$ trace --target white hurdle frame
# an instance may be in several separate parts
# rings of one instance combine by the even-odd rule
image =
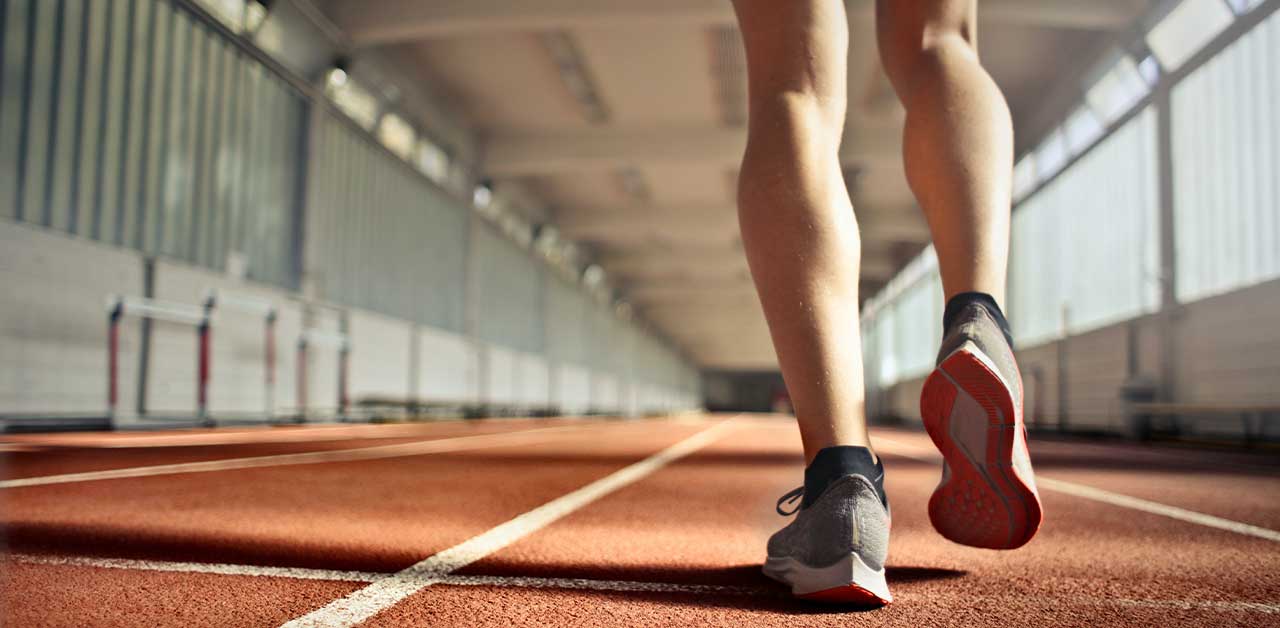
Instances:
[[[278,309],[275,302],[266,298],[214,288],[208,291],[204,304],[206,315],[211,318],[216,310],[222,308],[261,316],[264,322],[264,402],[265,420],[270,421],[274,418],[275,410],[274,392],[275,385],[276,355],[275,329],[278,316]]]
[[[349,356],[351,346],[349,334],[341,332],[333,332],[312,328],[305,330],[300,334],[297,349],[297,365],[296,369],[297,385],[297,398],[301,420],[305,422],[307,418],[307,375],[308,350],[311,346],[336,348],[339,352],[338,409],[339,418],[346,419],[349,404],[348,391],[348,378]]]
[[[194,326],[197,333],[197,418],[202,421],[208,421],[208,399],[207,392],[209,376],[209,318],[207,309],[197,306],[139,297],[117,295],[110,297],[107,304],[108,313],[108,417],[113,425],[117,416],[119,374],[119,326],[123,319],[127,316]]]

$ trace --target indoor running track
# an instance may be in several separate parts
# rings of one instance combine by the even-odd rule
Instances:
[[[940,472],[936,455],[922,431],[878,429],[873,433],[886,464],[895,520],[887,575],[897,602],[883,609],[861,612],[794,601],[758,572],[766,536],[786,521],[774,513],[775,498],[800,483],[802,459],[793,424],[781,417],[694,416],[643,420],[515,420],[0,437],[5,466],[0,484],[0,517],[8,547],[0,562],[0,624],[7,626],[316,626],[320,625],[557,626],[1002,626],[1025,625],[1280,626],[1280,462],[1273,453],[1200,452],[1182,448],[1039,440],[1031,444],[1048,517],[1039,535],[1026,548],[1010,552],[979,551],[948,543],[931,529],[924,507]]]

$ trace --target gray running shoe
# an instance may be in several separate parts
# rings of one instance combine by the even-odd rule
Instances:
[[[929,503],[929,514],[934,527],[947,539],[965,545],[994,549],[1012,549],[1024,545],[1034,536],[1042,520],[1042,510],[1029,457],[1022,405],[1022,382],[1010,344],[992,314],[983,306],[972,302],[959,311],[945,333],[936,368],[926,381],[921,396],[921,411],[926,429],[944,457],[942,478]]]
[[[892,599],[887,586],[884,566],[888,548],[890,516],[883,490],[883,469],[878,463],[864,474],[831,475],[834,479],[816,482],[819,486],[812,494],[808,490],[816,488],[812,472],[826,452],[837,449],[856,449],[869,453],[865,448],[829,448],[822,451],[806,473],[806,485],[788,493],[779,500],[777,511],[783,515],[796,514],[796,519],[769,538],[767,549],[768,556],[763,569],[765,575],[790,586],[795,597],[822,602],[874,606],[888,604]],[[802,496],[804,500],[796,510],[784,511],[782,505],[793,503]]]

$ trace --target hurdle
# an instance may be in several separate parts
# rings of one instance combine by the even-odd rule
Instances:
[[[237,311],[262,317],[264,325],[263,329],[264,407],[264,419],[271,422],[275,413],[275,402],[274,398],[276,362],[275,329],[279,311],[274,301],[264,298],[215,288],[209,291],[204,302],[204,308],[207,316],[211,319],[216,310],[221,309]]]
[[[196,418],[207,424],[208,418],[209,344],[210,328],[208,310],[202,307],[133,296],[113,296],[108,299],[108,418],[113,425],[118,416],[119,356],[119,328],[125,316],[192,326],[197,332],[197,349]]]
[[[306,329],[299,337],[297,348],[297,395],[300,418],[304,423],[307,419],[307,374],[308,351],[312,346],[338,349],[338,418],[346,420],[349,402],[348,395],[348,371],[350,347],[350,337],[345,333],[313,329]]]

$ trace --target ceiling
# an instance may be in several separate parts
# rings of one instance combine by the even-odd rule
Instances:
[[[554,223],[562,234],[583,244],[634,308],[705,369],[774,370],[777,364],[736,231],[734,180],[745,142],[745,79],[743,55],[729,0],[333,0],[323,7],[359,54],[370,49],[398,59],[451,102],[483,140],[483,171],[498,187],[528,199],[529,220]],[[1070,103],[1080,98],[1079,76],[1114,40],[1114,31],[1129,28],[1149,0],[981,0],[979,34],[984,62],[1010,100],[1021,147],[1035,141],[1048,124],[1039,118],[1054,99]],[[929,233],[905,181],[898,145],[903,114],[878,64],[870,1],[850,0],[849,112],[841,154],[864,239],[862,292],[869,297],[927,244]]]

